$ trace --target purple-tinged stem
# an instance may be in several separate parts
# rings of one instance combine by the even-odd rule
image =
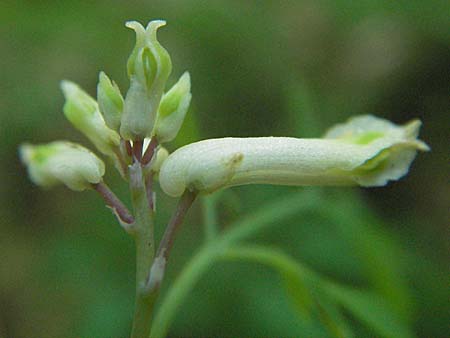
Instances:
[[[137,141],[133,141],[133,155],[135,159],[139,162],[141,162],[142,156],[143,145],[143,141],[141,140]]]
[[[197,192],[193,192],[186,190],[180,199],[177,206],[175,211],[166,228],[165,232],[157,250],[156,257],[163,257],[167,261],[169,255],[177,232],[179,228],[182,223],[187,212],[193,203],[197,195]]]
[[[128,140],[126,140],[125,143],[125,148],[127,152],[127,153],[131,158],[132,154],[132,146],[130,141]]]
[[[134,222],[134,218],[131,214],[127,208],[120,200],[110,189],[103,181],[97,184],[93,184],[93,188],[99,193],[104,200],[107,205],[115,210],[119,218],[125,223],[130,224]]]
[[[158,142],[156,138],[154,137],[152,137],[148,146],[142,158],[141,163],[144,165],[149,164],[153,157],[154,157],[155,151],[158,145]]]

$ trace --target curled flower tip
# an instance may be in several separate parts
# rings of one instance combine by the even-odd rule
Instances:
[[[285,137],[233,138],[212,139],[193,143],[178,149],[167,158],[162,165],[159,176],[161,187],[169,196],[181,196],[186,189],[207,193],[226,187],[248,184],[307,185],[341,185],[382,186],[391,180],[397,180],[406,174],[418,150],[428,150],[427,145],[416,138],[420,125],[417,121],[403,126],[398,126],[386,120],[370,116],[361,116],[352,119],[346,123],[335,126],[321,139],[301,139]]]
[[[138,70],[135,69],[141,64],[136,64],[139,60],[146,56],[144,55],[145,49],[149,49],[146,54],[151,53],[146,57],[150,57],[154,59],[158,59],[158,57],[169,58],[167,51],[162,47],[157,39],[157,29],[165,25],[167,21],[161,20],[155,20],[149,22],[146,28],[140,23],[136,21],[130,21],[126,22],[126,27],[134,30],[136,34],[136,43],[130,56],[127,64],[129,76],[135,75]],[[143,70],[139,70],[142,72],[149,71],[147,68]],[[148,68],[151,65],[147,65]],[[155,60],[156,63],[158,60]]]
[[[338,139],[352,143],[365,145],[374,144],[391,144],[397,142],[416,142],[420,146],[421,150],[429,150],[428,146],[423,142],[417,139],[422,123],[417,118],[411,121],[402,126],[393,123],[387,120],[370,115],[363,115],[350,118],[346,123],[338,124],[327,131],[324,138],[333,139]]]
[[[429,151],[431,150],[429,146],[424,142],[420,140],[416,140],[419,134],[420,128],[422,126],[422,122],[417,119],[415,119],[411,121],[404,125],[405,133],[408,139],[417,143],[417,146],[419,150],[424,151]]]
[[[166,21],[164,20],[151,20],[147,25],[146,29],[147,35],[149,39],[157,41],[157,36],[156,36],[158,28],[162,27],[166,25]]]
[[[127,21],[125,24],[126,27],[131,29],[135,31],[136,35],[136,47],[141,46],[145,43],[145,40],[146,30],[142,24],[137,21]]]
[[[397,125],[387,120],[375,117],[371,115],[364,115],[349,119],[347,123],[338,125],[332,128],[326,133],[325,138],[339,140],[350,144],[361,145],[360,151],[364,151],[367,157],[365,161],[354,168],[354,179],[360,186],[381,186],[385,185],[392,180],[397,180],[407,174],[410,166],[418,151],[429,151],[430,149],[427,144],[417,138],[422,124],[420,120],[416,119],[409,122],[404,125]]]
[[[23,144],[19,150],[21,160],[27,167],[30,178],[34,183],[43,187],[50,187],[61,183],[73,190],[80,191],[90,188],[101,181],[105,171],[104,163],[93,153],[80,145],[64,141],[56,141],[48,144],[36,145]]]

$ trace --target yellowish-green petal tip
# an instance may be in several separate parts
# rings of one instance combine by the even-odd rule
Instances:
[[[71,81],[67,80],[62,80],[60,83],[61,90],[62,90],[65,97],[67,98],[69,97],[77,91],[79,87],[78,86],[78,85]]]

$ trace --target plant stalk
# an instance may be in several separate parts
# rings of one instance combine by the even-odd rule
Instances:
[[[133,217],[126,207],[120,200],[109,188],[104,182],[100,182],[100,183],[91,185],[100,195],[104,200],[107,206],[113,209],[122,222],[127,223],[125,224],[130,224],[134,222],[134,218]]]
[[[198,193],[194,192],[186,191],[180,199],[178,204],[167,226],[158,248],[152,267],[151,267],[149,279],[146,288],[147,292],[156,298],[159,292],[164,276],[168,258],[175,238],[179,228],[183,221],[187,212],[193,203]]]
[[[156,138],[154,137],[152,137],[150,142],[144,154],[143,154],[141,162],[144,165],[148,164],[152,159],[154,156],[155,150],[156,150],[158,146],[158,142]]]
[[[320,195],[303,191],[303,192],[278,200],[267,205],[256,211],[232,225],[228,227],[230,229],[218,236],[202,247],[198,251],[191,259],[182,270],[177,278],[172,284],[163,299],[155,316],[154,327],[153,325],[150,338],[162,338],[166,336],[170,325],[176,314],[177,310],[205,271],[207,271],[228,247],[251,236],[267,227],[295,214],[309,210],[318,205]]]
[[[186,190],[186,191],[182,196],[173,215],[168,224],[162,239],[161,240],[157,253],[157,257],[163,257],[167,260],[171,250],[175,236],[179,228],[183,221],[186,214],[190,207],[193,203],[198,193]]]
[[[156,297],[148,293],[146,289],[151,266],[153,262],[155,248],[154,237],[153,211],[149,206],[145,184],[141,164],[136,161],[133,165],[129,167],[130,179],[130,188],[133,206],[135,213],[135,219],[136,267],[136,292],[135,311],[131,336],[133,338],[144,337],[148,337],[150,332],[153,307]]]

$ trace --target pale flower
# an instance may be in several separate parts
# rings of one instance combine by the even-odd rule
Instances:
[[[119,134],[107,126],[95,99],[85,92],[79,86],[72,82],[66,80],[61,82],[61,86],[66,100],[63,110],[65,115],[75,128],[85,135],[97,148],[100,152],[114,159],[119,146],[120,140]]]
[[[87,149],[77,144],[65,141],[56,141],[48,144],[34,145],[25,144],[20,147],[20,156],[23,163],[27,166],[29,175],[31,179],[34,183],[43,187],[50,187],[60,183],[64,184],[71,189],[77,191],[81,191],[92,187],[92,184],[96,184],[100,183],[105,172],[105,165],[97,156]]]
[[[160,144],[172,141],[178,133],[181,127],[189,107],[192,96],[190,92],[190,76],[188,72],[185,72],[180,78],[178,82],[166,93],[162,97],[158,111],[153,133]]]
[[[157,40],[157,31],[160,27],[165,25],[165,21],[161,20],[155,20],[148,23],[146,28],[136,21],[127,22],[126,26],[134,30],[136,34],[136,44],[128,60],[127,66],[128,74],[130,81],[130,87],[126,95],[121,119],[120,134],[124,139],[136,141],[141,140],[151,135],[154,125],[158,108],[163,94],[166,82],[171,72],[172,68],[171,60],[169,54]]]
[[[386,120],[368,115],[352,118],[345,124],[338,125],[330,129],[322,139],[304,139],[285,137],[266,137],[210,139],[190,144],[179,149],[170,155],[161,167],[160,180],[161,187],[169,196],[180,196],[186,190],[209,193],[221,188],[247,184],[306,185],[342,185],[383,186],[390,180],[397,180],[406,174],[418,150],[426,151],[429,147],[417,138],[421,123],[417,119],[401,127]]]

